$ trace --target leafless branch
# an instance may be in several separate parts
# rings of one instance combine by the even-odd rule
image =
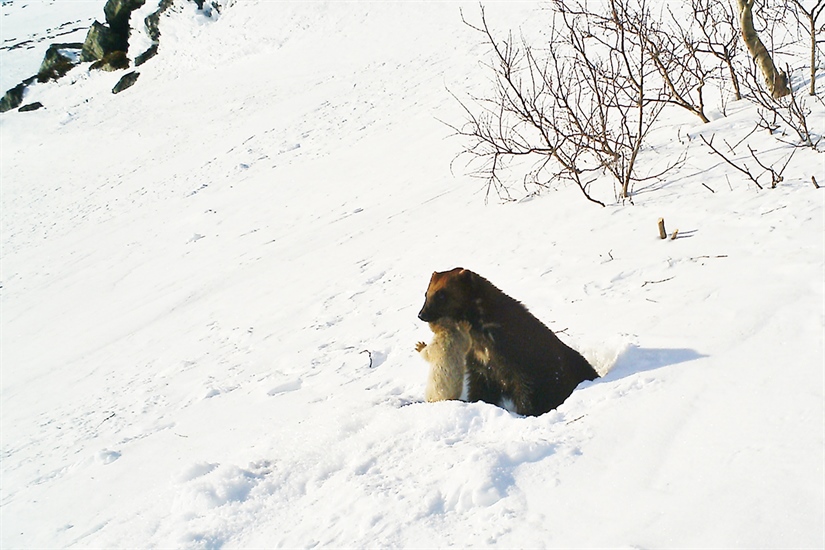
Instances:
[[[699,136],[705,144],[717,155],[721,158],[729,165],[747,176],[759,189],[763,189],[757,178],[752,175],[746,165],[740,166],[726,156],[713,145],[713,135],[709,141],[702,135]]]

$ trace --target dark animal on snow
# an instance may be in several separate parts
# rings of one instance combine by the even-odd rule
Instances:
[[[576,351],[565,344],[547,327],[528,311],[526,307],[497,288],[485,278],[469,270],[457,268],[449,271],[433,273],[426,294],[425,304],[417,317],[429,323],[443,323],[447,321],[469,324],[470,347],[465,359],[469,401],[482,401],[506,407],[521,415],[540,415],[556,408],[564,402],[581,382],[596,379],[598,375],[591,365]]]

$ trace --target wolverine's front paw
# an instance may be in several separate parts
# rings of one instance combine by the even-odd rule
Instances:
[[[425,347],[426,349],[427,344],[423,342],[420,341],[416,343],[415,348],[416,352],[421,352]]]
[[[457,323],[459,330],[469,333],[471,330],[472,326],[469,321],[463,320]]]

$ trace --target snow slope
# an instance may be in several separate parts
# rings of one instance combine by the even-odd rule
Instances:
[[[825,183],[822,155],[804,149],[795,155],[779,188],[759,191],[700,145],[699,132],[738,141],[752,130],[755,113],[744,101],[705,126],[676,112],[665,118],[645,162],[688,152],[688,163],[666,180],[637,190],[633,205],[614,204],[609,182],[599,188],[607,209],[585,202],[576,189],[563,188],[516,203],[485,205],[479,185],[452,162],[462,145],[439,120],[461,121],[461,109],[447,91],[475,94],[487,87],[485,46],[461,22],[459,7],[472,16],[478,4],[449,2],[301,3],[243,1],[208,19],[182,1],[161,20],[162,48],[126,93],[108,93],[123,73],[91,73],[81,66],[60,81],[32,87],[25,101],[42,101],[46,109],[0,116],[2,175],[0,523],[1,547],[741,547],[821,548],[825,543],[825,192],[812,188],[811,175]],[[581,386],[560,409],[537,418],[521,418],[489,404],[457,402],[421,403],[427,367],[412,347],[430,334],[416,317],[430,273],[460,265],[475,270],[515,297],[593,362],[605,377]],[[541,20],[540,3],[490,3],[486,17],[502,30]],[[774,163],[784,158],[789,147],[760,132],[747,139]],[[662,216],[681,238],[659,241],[655,221]],[[4,36],[11,24],[15,3],[3,7]],[[814,105],[814,127],[825,128],[823,109]]]

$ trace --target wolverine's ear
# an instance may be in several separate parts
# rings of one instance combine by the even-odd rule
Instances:
[[[472,271],[463,268],[459,268],[461,269],[458,274],[459,277],[470,285],[474,285],[476,276]]]

